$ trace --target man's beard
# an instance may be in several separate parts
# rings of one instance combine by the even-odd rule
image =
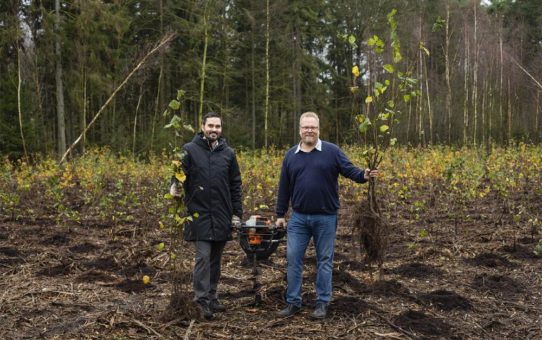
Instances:
[[[317,143],[317,139],[316,136],[311,136],[309,137],[304,137],[302,140],[305,145],[313,146],[314,145]]]
[[[205,136],[208,141],[213,142],[217,140],[218,140],[219,136],[217,133],[208,133],[210,134],[206,134]]]

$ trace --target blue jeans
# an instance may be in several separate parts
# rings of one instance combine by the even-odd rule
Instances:
[[[316,250],[317,262],[316,292],[317,300],[326,304],[330,302],[332,293],[332,278],[334,247],[337,223],[337,215],[324,215],[302,214],[294,211],[288,222],[287,229],[287,278],[288,284],[286,296],[286,302],[300,307],[302,302],[301,295],[303,272],[303,263],[305,252],[311,237],[313,237]]]

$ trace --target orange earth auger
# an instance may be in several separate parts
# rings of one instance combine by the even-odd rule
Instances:
[[[285,229],[276,227],[271,219],[257,215],[252,215],[248,220],[237,227],[237,237],[242,249],[246,252],[248,263],[252,264],[252,278],[254,295],[255,297],[254,304],[260,304],[262,300],[260,289],[261,286],[258,280],[259,274],[258,265],[258,261],[265,260],[269,258],[276,250],[279,244],[284,241],[283,239],[286,233]]]

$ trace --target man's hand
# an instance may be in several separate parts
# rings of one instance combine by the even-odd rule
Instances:
[[[176,183],[173,183],[170,188],[170,195],[174,197],[181,197],[181,193],[177,188],[177,187]]]
[[[379,170],[377,169],[372,170],[370,169],[365,169],[364,175],[364,179],[367,180],[369,180],[371,178],[375,178],[379,176]]]
[[[286,228],[287,227],[287,223],[285,219],[286,218],[277,218],[276,222],[275,223],[277,227],[277,228],[282,229]]]
[[[241,225],[241,221],[240,217],[239,217],[235,215],[233,215],[232,218],[232,228],[235,229],[239,228]]]

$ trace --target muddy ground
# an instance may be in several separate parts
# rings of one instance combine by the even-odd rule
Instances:
[[[285,286],[285,245],[281,245],[270,261],[260,264],[263,304],[255,307],[249,268],[242,265],[244,254],[236,242],[230,242],[225,251],[219,296],[229,310],[210,321],[173,319],[167,322],[162,318],[170,299],[169,267],[166,253],[156,250],[156,245],[168,239],[167,234],[155,227],[139,228],[136,224],[113,227],[89,223],[60,226],[48,219],[38,220],[3,221],[0,225],[0,339],[36,338],[155,338],[226,339],[233,338],[284,339],[327,338],[370,339],[446,338],[453,339],[485,338],[490,339],[542,339],[542,260],[532,252],[539,237],[503,218],[498,204],[488,197],[467,207],[462,219],[451,219],[441,212],[445,204],[414,220],[407,209],[396,208],[386,213],[392,227],[391,240],[381,281],[365,266],[350,243],[349,218],[352,212],[351,204],[344,198],[338,230],[334,272],[334,296],[328,320],[314,322],[309,318],[314,302],[315,257],[312,244],[307,254],[304,283],[304,312],[285,320],[274,316],[283,306],[282,296]],[[190,267],[193,254],[188,250],[183,258]],[[150,276],[153,282],[147,286],[142,283],[143,274]],[[419,233],[423,228],[429,232],[427,236]]]

